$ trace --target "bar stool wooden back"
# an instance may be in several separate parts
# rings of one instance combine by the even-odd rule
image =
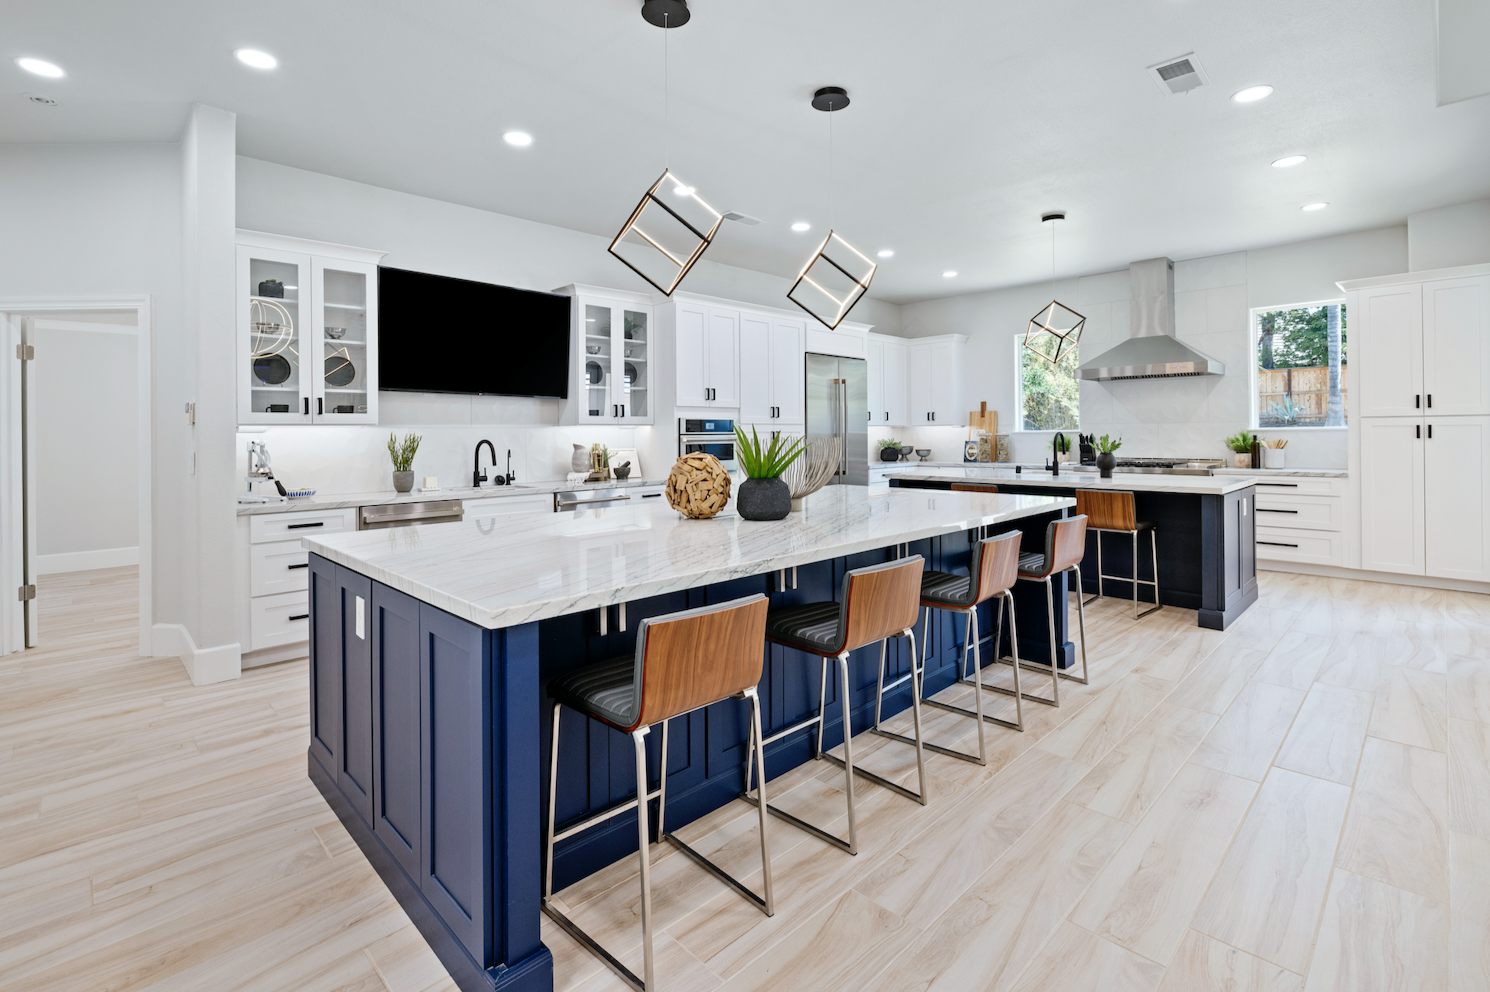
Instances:
[[[651,903],[648,803],[658,798],[658,841],[666,840],[770,916],[775,912],[765,810],[759,820],[764,896],[760,896],[665,829],[665,798],[668,761],[668,720],[731,697],[747,699],[751,710],[748,751],[763,762],[762,723],[757,687],[762,674],[768,601],[760,594],[723,604],[644,619],[638,629],[635,653],[599,662],[554,680],[548,687],[554,701],[542,909],[638,992],[655,990]],[[552,903],[553,845],[633,807],[637,807],[644,973],[640,979]],[[633,737],[638,796],[555,833],[555,814],[560,718],[564,705]],[[656,791],[648,791],[645,739],[652,726],[661,723],[661,780]],[[764,770],[759,788],[764,803]]]
[[[974,686],[975,710],[933,699],[923,700],[925,704],[975,717],[978,725],[978,753],[974,755],[928,743],[923,746],[936,752],[986,765],[984,721],[1023,732],[1017,636],[1011,590],[1018,577],[1018,563],[1021,532],[1013,531],[974,542],[967,576],[928,570],[923,574],[920,601],[925,613],[923,628],[921,667],[923,679],[932,610],[938,609],[961,613],[966,620],[962,668],[957,682]],[[1014,659],[1014,690],[983,683],[982,676],[980,637],[977,606],[995,597],[999,597],[994,638],[995,654],[1000,643],[1004,609],[1008,606]],[[984,714],[982,692],[985,688],[1012,695],[1015,699],[1016,721],[1011,721]],[[972,661],[971,678],[966,670]]]
[[[1132,492],[1077,489],[1076,493],[1077,513],[1089,517],[1089,528],[1097,533],[1098,577],[1098,592],[1085,602],[1089,603],[1103,596],[1103,580],[1108,578],[1132,582],[1134,619],[1138,619],[1162,608],[1157,580],[1157,559],[1156,526],[1152,521],[1136,519],[1134,494]],[[1133,578],[1104,575],[1102,561],[1102,534],[1110,532],[1130,534],[1132,544]],[[1150,537],[1153,581],[1138,579],[1138,548],[1139,534],[1146,530]],[[1138,594],[1140,584],[1154,587],[1155,605],[1140,614]]]
[[[1087,516],[1078,516],[1052,521],[1047,528],[1044,552],[1031,552],[1020,555],[1018,564],[1019,580],[1044,583],[1046,589],[1051,663],[1047,666],[1033,661],[1022,662],[1024,668],[1049,673],[1052,679],[1052,696],[1048,698],[1027,693],[1025,698],[1059,707],[1060,679],[1067,678],[1087,685],[1088,679],[1084,618],[1084,605],[1081,598],[1081,579],[1080,564],[1084,557]],[[1081,641],[1082,675],[1078,677],[1061,671],[1058,664],[1054,617],[1055,605],[1051,576],[1066,571],[1075,572]],[[1068,605],[1063,601],[1061,610],[1066,610]]]
[[[998,487],[992,484],[972,483],[952,483],[950,487],[951,491],[956,491],[986,493],[998,494]]]
[[[882,682],[889,637],[909,637],[913,659],[916,655],[914,627],[918,614],[923,558],[916,556],[848,571],[842,581],[840,601],[787,606],[771,609],[766,622],[766,640],[819,656],[822,662],[818,714],[772,735],[764,743],[770,743],[816,724],[815,759],[830,761],[844,768],[848,815],[848,836],[846,840],[775,807],[767,806],[764,798],[744,797],[797,827],[853,854],[857,853],[854,777],[856,773],[904,796],[925,804],[926,788],[921,732],[919,677],[912,662],[912,708],[920,792],[914,792],[853,764],[848,658],[851,651],[879,641],[881,648],[880,670]],[[840,710],[844,729],[844,760],[823,750],[824,719],[829,661],[838,661]],[[750,780],[747,758],[747,789]]]

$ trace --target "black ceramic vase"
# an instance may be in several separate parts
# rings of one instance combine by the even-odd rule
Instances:
[[[1108,452],[1099,452],[1096,457],[1096,465],[1099,470],[1100,478],[1107,479],[1112,478],[1113,472],[1116,466],[1116,459],[1115,454]]]
[[[735,498],[737,512],[744,519],[762,521],[780,520],[787,516],[791,508],[790,488],[781,478],[749,478],[739,485]]]

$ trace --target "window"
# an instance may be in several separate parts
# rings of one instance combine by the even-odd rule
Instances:
[[[1076,349],[1071,349],[1066,356],[1054,365],[1023,347],[1023,333],[1014,338],[1016,353],[1015,365],[1018,370],[1016,406],[1019,412],[1019,429],[1031,431],[1075,430],[1078,426],[1079,391],[1076,373],[1079,363]]]
[[[1345,401],[1348,394],[1346,320],[1346,306],[1341,302],[1331,302],[1255,311],[1256,355],[1256,428],[1345,427]]]

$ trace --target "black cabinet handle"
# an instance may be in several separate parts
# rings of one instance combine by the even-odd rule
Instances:
[[[1299,545],[1291,543],[1281,542],[1263,541],[1259,540],[1255,543],[1263,545],[1297,548]]]
[[[1432,395],[1427,393],[1427,408],[1432,409]]]
[[[308,613],[305,614],[291,615],[288,620],[294,621],[308,619],[309,615]]]
[[[1428,426],[1428,439],[1432,439],[1433,434],[1432,433],[1432,427],[1431,422]]]
[[[1297,488],[1299,484],[1287,483],[1257,482],[1256,485],[1261,486],[1284,487]]]
[[[303,411],[304,415],[309,415],[309,398],[304,398],[303,403]]]
[[[1256,511],[1261,512],[1276,513],[1297,514],[1301,512],[1297,510],[1291,510],[1273,509],[1258,507]]]
[[[323,527],[325,522],[323,521],[300,523],[287,525],[287,529],[299,529]]]
[[[664,494],[658,493],[651,493],[645,494],[640,498],[659,498]]]
[[[1421,394],[1415,394],[1415,408],[1421,408]]]
[[[304,563],[287,565],[287,570],[305,569],[309,567],[309,562]]]
[[[317,415],[319,416],[324,415],[323,399],[318,397],[317,400]]]
[[[1415,438],[1421,439],[1422,435],[1421,430],[1421,425],[1415,425]]]

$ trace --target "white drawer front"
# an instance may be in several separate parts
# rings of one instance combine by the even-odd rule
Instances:
[[[252,650],[308,641],[308,592],[300,591],[251,599],[250,613]]]
[[[1258,491],[1256,501],[1257,519],[1259,526],[1271,526],[1336,531],[1341,529],[1342,500],[1335,497],[1287,497],[1274,495],[1270,492]]]
[[[553,512],[553,496],[546,494],[532,494],[520,496],[463,501],[463,519],[468,521],[474,519],[485,519],[494,517],[549,513]]]
[[[299,540],[250,545],[250,595],[254,597],[300,591],[308,588],[308,552],[303,549]]]
[[[1260,494],[1276,494],[1282,496],[1301,495],[1324,496],[1338,496],[1346,494],[1349,479],[1345,478],[1286,476],[1277,477],[1259,477],[1256,491]]]
[[[250,517],[250,541],[255,544],[292,539],[299,539],[307,536],[351,530],[355,528],[355,510],[351,508],[333,510],[258,514]]]
[[[1256,556],[1259,561],[1272,560],[1337,565],[1342,564],[1342,538],[1341,534],[1324,531],[1299,530],[1258,525],[1256,529]]]

